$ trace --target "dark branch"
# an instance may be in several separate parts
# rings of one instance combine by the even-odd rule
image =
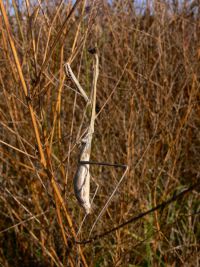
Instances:
[[[154,207],[151,209],[141,213],[138,215],[133,217],[121,224],[115,227],[100,234],[96,235],[91,238],[87,240],[82,240],[80,241],[76,240],[75,242],[78,244],[86,244],[91,243],[112,233],[125,226],[129,224],[137,221],[147,215],[157,210],[162,209],[163,209],[170,204],[175,201],[182,198],[188,193],[195,189],[197,189],[200,185],[200,181],[198,181],[198,182],[192,185],[178,194],[174,194],[171,198],[166,201],[163,202],[155,207]]]
[[[123,164],[113,164],[104,162],[100,162],[86,161],[79,161],[79,164],[84,164],[82,165],[86,164],[93,165],[108,166],[112,166],[117,168],[118,167],[123,168],[127,168],[127,165]]]

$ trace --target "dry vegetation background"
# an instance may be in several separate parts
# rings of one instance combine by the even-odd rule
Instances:
[[[161,203],[199,180],[200,168],[200,89],[200,1],[147,1],[143,9],[137,9],[133,1],[126,0],[104,1],[93,1],[77,0],[75,4],[69,1],[16,1],[0,1],[1,12],[0,24],[0,266],[199,266],[199,242],[200,238],[199,217],[199,188],[195,188],[181,199],[172,203],[162,210],[158,210],[101,238],[95,238],[92,243],[79,245],[74,242],[76,234],[84,215],[74,196],[72,183],[78,160],[79,150],[77,139],[82,125],[81,134],[87,125],[87,121],[82,122],[85,104],[83,98],[77,93],[73,83],[64,74],[64,63],[69,62],[84,89],[89,95],[92,79],[92,55],[87,52],[89,48],[97,47],[100,60],[100,73],[97,89],[97,112],[100,112],[96,120],[91,159],[100,162],[123,163],[129,165],[129,171],[106,211],[95,227],[93,237]],[[93,212],[86,220],[78,240],[86,240],[92,224],[122,175],[122,171],[111,167],[91,166],[91,173],[100,187],[94,201]],[[95,185],[92,181],[91,196],[95,190]]]

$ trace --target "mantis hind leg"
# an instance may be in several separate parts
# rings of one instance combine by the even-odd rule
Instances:
[[[95,165],[106,166],[112,167],[125,169],[123,174],[122,175],[120,179],[117,183],[114,190],[113,190],[111,194],[107,200],[104,206],[101,210],[97,217],[96,218],[93,224],[89,233],[89,239],[93,231],[95,226],[104,213],[108,206],[115,194],[123,180],[128,170],[128,166],[123,164],[115,164],[103,162],[97,163],[99,162],[85,161],[80,161],[79,163],[84,165],[85,164]],[[93,181],[94,181],[97,186],[91,203],[93,203],[94,200],[99,188],[99,186],[98,184],[93,177],[91,177]],[[78,230],[77,235],[80,234],[81,229],[85,220],[87,216],[88,215],[85,215]]]
[[[92,226],[89,234],[89,238],[90,238],[95,226],[99,220],[100,219],[107,208],[108,206],[115,194],[123,180],[128,170],[128,166],[127,165],[125,170],[119,181],[117,183],[114,190],[112,192],[105,204],[103,208],[101,210],[99,214],[95,220]],[[126,165],[118,165],[118,167],[120,167],[124,168],[125,166]],[[109,166],[113,166],[111,163]]]

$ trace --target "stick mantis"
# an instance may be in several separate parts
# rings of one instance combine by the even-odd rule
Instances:
[[[92,140],[94,132],[94,127],[96,116],[97,118],[96,111],[96,99],[97,81],[99,73],[99,59],[95,49],[93,49],[92,54],[94,54],[93,73],[93,77],[91,98],[89,98],[81,86],[79,82],[72,71],[69,63],[65,63],[65,68],[66,74],[71,80],[75,85],[79,92],[82,96],[86,102],[86,104],[91,106],[91,115],[89,125],[85,134],[81,140],[81,148],[78,166],[73,182],[74,186],[74,192],[77,199],[79,203],[83,208],[86,214],[83,220],[84,221],[87,215],[91,213],[90,188],[90,177],[91,179],[90,170],[90,165],[97,165],[110,166],[124,168],[125,170],[122,176],[118,182],[115,188],[109,197],[106,203],[93,224],[89,236],[90,236],[96,224],[109,204],[111,200],[125,176],[128,169],[128,165],[106,163],[104,162],[99,163],[90,161],[91,150]],[[98,187],[93,198],[94,199],[96,193],[98,189]]]

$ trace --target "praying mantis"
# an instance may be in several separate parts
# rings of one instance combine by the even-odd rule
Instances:
[[[90,161],[91,150],[92,146],[92,142],[94,131],[95,120],[97,116],[96,113],[96,100],[97,82],[99,74],[99,58],[95,48],[92,53],[94,57],[93,64],[93,74],[92,91],[90,99],[89,98],[81,86],[78,80],[74,74],[71,68],[69,63],[65,63],[65,70],[67,77],[69,77],[76,87],[86,102],[86,105],[90,105],[91,109],[91,115],[89,125],[84,136],[83,136],[81,140],[81,144],[80,155],[76,173],[73,180],[74,190],[75,195],[78,202],[83,208],[85,212],[85,217],[91,213],[90,188],[90,177],[91,179],[90,170],[90,165],[100,165],[118,167],[125,169],[124,173],[118,182],[115,188],[109,197],[106,203],[101,211],[97,217],[90,231],[90,235],[91,234],[97,222],[100,218],[105,210],[108,206],[111,200],[124,178],[126,174],[128,169],[127,165],[120,164],[102,163],[94,162]]]

